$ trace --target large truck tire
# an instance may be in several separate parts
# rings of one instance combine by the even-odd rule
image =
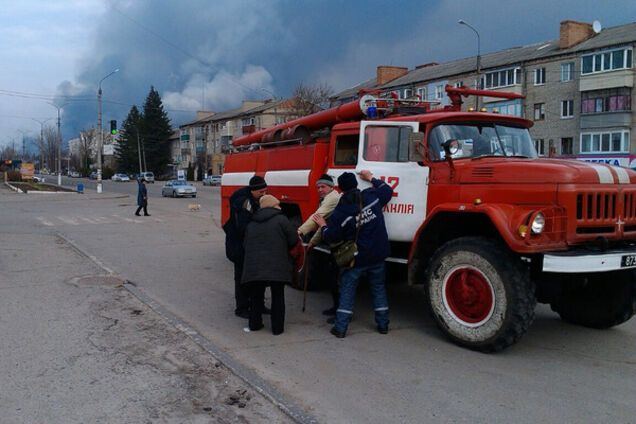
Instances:
[[[536,302],[534,286],[530,279],[527,265],[496,241],[479,237],[465,237],[450,241],[443,245],[432,258],[426,274],[429,305],[432,314],[439,328],[452,340],[459,345],[483,352],[492,352],[499,351],[515,343],[524,335],[533,321]]]
[[[573,277],[564,282],[561,293],[551,304],[552,310],[558,313],[562,320],[574,324],[597,329],[606,329],[628,321],[636,313],[636,273],[632,270],[601,273],[583,277]]]

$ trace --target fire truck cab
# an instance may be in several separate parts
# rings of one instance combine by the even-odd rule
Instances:
[[[578,161],[538,157],[528,130],[533,122],[518,117],[474,111],[461,111],[462,98],[471,95],[512,98],[518,94],[446,87],[453,104],[441,109],[431,109],[430,104],[363,95],[359,102],[353,102],[237,139],[226,159],[221,191],[223,223],[229,218],[229,197],[255,174],[265,177],[269,192],[279,198],[287,216],[299,224],[314,212],[320,202],[314,184],[323,172],[336,178],[343,172],[367,169],[393,187],[393,200],[383,209],[393,252],[388,261],[404,264],[408,270],[408,282],[424,286],[429,308],[439,328],[454,342],[472,349],[488,352],[501,350],[521,339],[533,321],[536,302],[548,303],[565,321],[594,328],[607,328],[629,320],[636,310],[636,173],[627,169]],[[359,180],[359,189],[365,189],[370,184]]]

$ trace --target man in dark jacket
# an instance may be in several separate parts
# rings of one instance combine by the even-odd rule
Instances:
[[[145,181],[143,178],[138,180],[138,190],[137,203],[138,207],[135,213],[136,216],[140,216],[140,212],[143,207],[144,216],[150,216],[147,211],[147,189],[145,185]]]
[[[227,222],[223,226],[226,236],[226,256],[234,265],[235,295],[235,315],[244,318],[249,318],[249,294],[246,287],[240,284],[243,271],[244,251],[243,245],[244,243],[245,231],[254,214],[259,208],[259,200],[267,191],[267,185],[263,177],[255,175],[249,181],[249,185],[234,192],[230,198],[230,216]]]
[[[289,251],[298,241],[297,231],[280,209],[280,202],[273,195],[265,195],[260,198],[260,209],[254,213],[245,233],[245,253],[242,280],[242,284],[248,287],[250,298],[249,325],[250,330],[255,331],[260,330],[263,326],[262,314],[264,306],[264,294],[266,287],[270,287],[272,303],[271,308],[271,329],[274,336],[283,333],[284,329],[285,306],[284,299],[284,284],[292,282],[293,263]]]
[[[393,189],[381,180],[373,178],[371,171],[363,170],[359,173],[361,179],[370,182],[374,186],[361,191],[357,189],[357,180],[353,173],[345,172],[338,179],[338,184],[343,192],[340,201],[327,222],[320,215],[313,215],[314,220],[321,228],[323,240],[331,244],[347,240],[356,240],[358,253],[355,257],[353,268],[342,268],[339,305],[337,310],[335,323],[330,332],[338,338],[344,338],[352,316],[356,290],[362,274],[367,274],[373,299],[377,329],[382,334],[388,333],[389,315],[385,284],[385,259],[391,253],[382,209],[392,198]]]

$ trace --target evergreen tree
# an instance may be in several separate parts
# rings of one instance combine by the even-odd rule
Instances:
[[[130,174],[139,172],[139,163],[138,142],[137,138],[139,126],[141,122],[141,116],[136,106],[132,106],[122,126],[120,133],[119,141],[115,149],[115,153],[118,171]]]
[[[145,152],[147,170],[153,172],[158,175],[165,173],[167,166],[171,161],[170,142],[171,128],[170,121],[167,114],[164,110],[161,98],[158,92],[152,86],[144,104],[140,127],[140,135],[143,140],[143,148]]]

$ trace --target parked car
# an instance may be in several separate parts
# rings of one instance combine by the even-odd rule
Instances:
[[[130,179],[126,174],[120,173],[115,173],[111,179],[113,181],[125,182],[129,182],[130,180]]]
[[[196,197],[197,193],[196,188],[185,181],[177,180],[171,180],[166,182],[162,189],[162,196],[182,197],[189,196]]]
[[[78,178],[80,177],[80,173],[77,171],[71,171],[69,175],[70,177],[74,178]]]
[[[88,178],[91,179],[92,179],[96,180],[97,178],[97,172],[93,171],[94,172],[91,172]]]
[[[34,175],[33,178],[33,182],[40,183],[44,182],[45,181],[44,177],[42,177]]]
[[[215,186],[220,185],[221,185],[221,175],[212,175],[203,179],[203,185]]]
[[[143,172],[139,174],[139,179],[143,179],[144,180],[148,183],[153,183],[153,185],[155,181],[155,177],[153,172]]]

